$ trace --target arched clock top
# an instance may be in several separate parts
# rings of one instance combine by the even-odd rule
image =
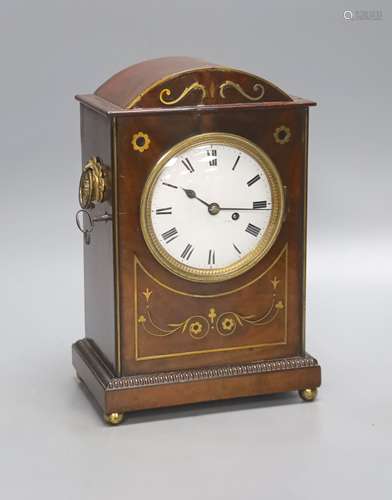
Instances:
[[[211,105],[288,102],[294,102],[293,98],[272,83],[258,76],[239,70],[209,63],[198,59],[186,57],[170,57],[150,60],[129,67],[112,76],[95,91],[95,95],[123,109],[171,108],[188,106]]]

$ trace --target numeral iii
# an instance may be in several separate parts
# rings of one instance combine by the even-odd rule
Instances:
[[[246,233],[247,232],[255,237],[257,237],[259,234],[261,230],[260,228],[250,223],[249,223],[246,229]]]
[[[255,201],[257,202],[253,202],[253,209],[262,209],[267,207],[267,201]]]

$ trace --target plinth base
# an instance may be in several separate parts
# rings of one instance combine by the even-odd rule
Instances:
[[[223,366],[182,370],[117,377],[90,340],[82,339],[73,344],[72,349],[73,364],[77,375],[87,387],[102,409],[107,423],[116,424],[121,423],[123,414],[132,411],[193,403],[299,390],[302,398],[307,401],[313,400],[317,393],[316,389],[321,383],[321,370],[316,359],[308,355]]]

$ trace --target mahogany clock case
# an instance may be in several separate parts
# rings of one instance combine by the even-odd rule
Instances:
[[[114,76],[92,95],[76,96],[81,104],[82,165],[95,157],[104,168],[105,192],[102,201],[91,204],[84,216],[84,224],[96,219],[89,237],[84,239],[85,305],[86,338],[73,344],[73,363],[77,373],[93,394],[106,414],[121,414],[127,411],[233,397],[306,389],[311,400],[321,380],[320,368],[316,360],[305,353],[305,282],[308,108],[315,103],[290,96],[262,78],[188,58],[165,58],[133,66]],[[186,280],[170,272],[154,259],[144,240],[140,225],[140,200],[149,174],[164,153],[188,137],[212,132],[234,134],[246,139],[260,148],[268,155],[277,169],[285,190],[285,212],[281,230],[271,249],[253,268],[238,277],[218,283],[199,283]]]

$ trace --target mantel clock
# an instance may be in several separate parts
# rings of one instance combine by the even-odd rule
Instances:
[[[297,390],[305,401],[314,400],[320,381],[320,368],[316,359],[305,352],[305,279],[308,109],[314,102],[291,96],[263,78],[241,71],[186,57],[171,57],[142,62],[117,73],[90,95],[78,95],[81,111],[82,162],[77,223],[84,240],[85,321],[86,337],[73,345],[73,364],[79,378],[84,382],[101,407],[108,423],[120,423],[124,412],[205,401]]]

